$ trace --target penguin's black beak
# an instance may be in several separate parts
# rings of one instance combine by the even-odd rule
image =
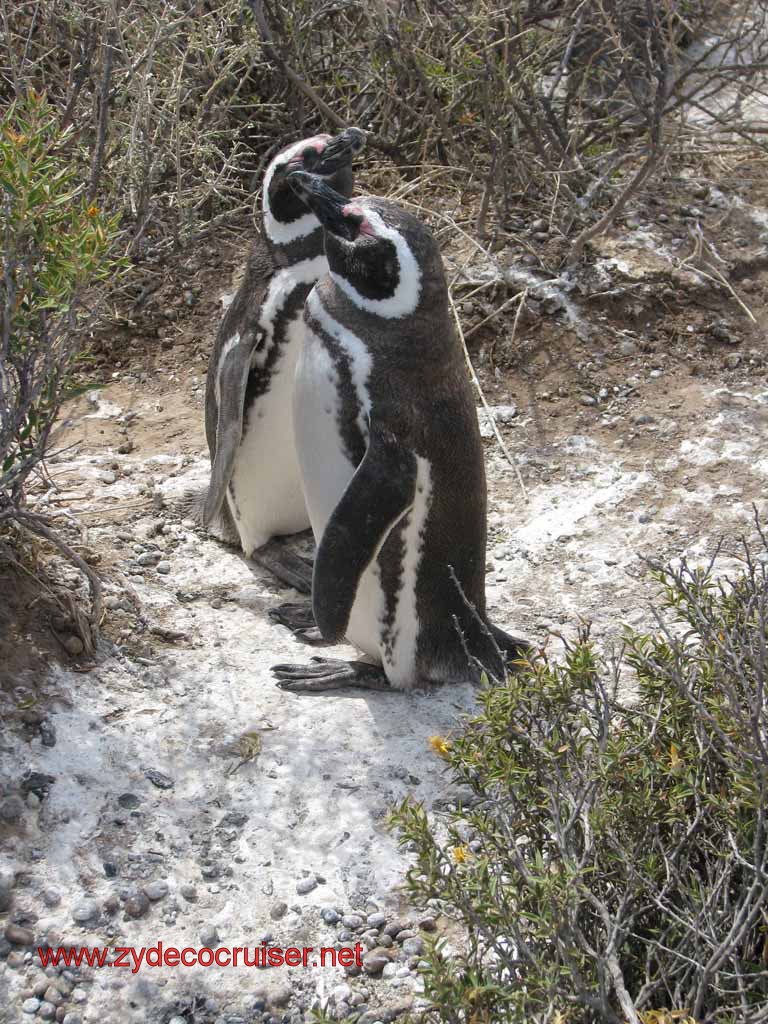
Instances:
[[[361,129],[354,127],[350,127],[332,139],[326,146],[318,161],[312,169],[312,173],[330,176],[343,167],[351,163],[354,157],[364,149],[366,140],[365,132]]]
[[[363,219],[359,214],[344,211],[351,204],[349,199],[330,188],[319,175],[302,171],[294,171],[289,174],[286,179],[294,190],[311,209],[324,227],[335,235],[349,241],[355,241],[359,232],[359,227]]]

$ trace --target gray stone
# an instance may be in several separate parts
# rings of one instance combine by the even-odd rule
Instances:
[[[270,916],[272,920],[279,920],[284,917],[288,909],[287,903],[281,901],[273,905],[270,910]]]
[[[419,925],[420,929],[426,932],[435,932],[437,929],[437,925],[436,920],[432,917],[426,917],[419,921]]]
[[[68,1013],[64,1018],[62,1024],[82,1024],[82,1019],[80,1015],[75,1013]]]
[[[353,930],[358,930],[363,926],[364,922],[363,918],[359,915],[355,914],[351,914],[342,916],[342,923],[345,928]]]
[[[199,935],[201,946],[211,948],[217,946],[220,941],[220,936],[215,926],[207,925],[201,931]]]
[[[197,891],[194,885],[188,883],[184,883],[179,888],[181,895],[188,901],[193,902],[197,900]]]
[[[138,565],[145,567],[149,567],[154,565],[159,562],[162,556],[160,552],[156,551],[149,551],[139,555],[136,560]]]
[[[73,908],[72,913],[73,920],[78,923],[85,923],[98,917],[100,912],[99,904],[95,900],[87,899],[82,901]]]
[[[68,653],[74,657],[81,655],[84,651],[84,644],[82,639],[76,635],[72,634],[61,638],[63,645]]]
[[[14,795],[6,798],[0,802],[0,819],[10,823],[14,823],[20,820],[25,810],[25,804],[23,799],[19,796]]]
[[[392,936],[385,933],[381,933],[378,937],[378,942],[381,946],[389,948],[394,945],[394,940]]]
[[[22,1005],[22,1012],[26,1014],[35,1014],[40,1006],[40,1000],[37,998],[26,998]]]
[[[286,1006],[290,1001],[293,994],[292,988],[288,985],[281,985],[272,992],[269,996],[269,1002],[272,1006],[280,1008]]]
[[[12,872],[4,871],[0,871],[0,912],[4,912],[11,908],[13,897],[14,876]]]
[[[634,342],[624,339],[618,343],[618,350],[619,354],[625,357],[630,357],[636,354],[637,350],[637,347]]]
[[[409,926],[407,922],[400,920],[395,920],[388,923],[383,929],[384,933],[394,937],[396,936],[402,931],[408,928]]]
[[[144,885],[144,891],[148,898],[153,901],[157,901],[162,899],[168,895],[169,889],[168,883],[163,880],[157,880]]]
[[[332,925],[338,923],[341,918],[337,911],[333,908],[329,907],[323,907],[320,912],[321,919],[327,924]]]
[[[31,929],[15,924],[9,921],[5,928],[4,933],[6,940],[12,944],[26,946],[31,945],[34,941],[34,934]]]
[[[416,932],[409,927],[398,932],[395,937],[397,942],[401,943],[407,940],[416,936]]]
[[[173,788],[175,784],[173,779],[158,770],[153,769],[149,769],[144,772],[146,778],[156,787],[160,789],[169,789]]]
[[[379,929],[386,923],[386,915],[381,912],[375,912],[367,916],[366,922],[369,927]]]
[[[56,1006],[49,1002],[45,1001],[40,1004],[37,1014],[42,1020],[51,1020],[55,1018],[56,1010]]]
[[[582,394],[579,398],[580,405],[589,406],[593,406],[597,405],[597,400],[594,396],[586,394]]]
[[[403,952],[410,956],[420,956],[424,950],[424,943],[422,939],[417,936],[406,940],[402,944],[402,948]]]
[[[317,888],[318,882],[314,876],[310,876],[310,877],[302,879],[296,884],[296,890],[297,894],[302,895],[307,894]]]
[[[725,357],[724,363],[725,367],[729,369],[735,369],[739,366],[741,362],[741,358],[740,354],[736,353],[732,353]]]

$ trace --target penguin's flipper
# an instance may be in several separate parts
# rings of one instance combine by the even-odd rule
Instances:
[[[371,428],[370,444],[365,455],[326,525],[316,556],[313,577],[312,596],[315,619],[322,635],[329,641],[339,641],[345,636],[359,581],[363,573],[375,558],[393,527],[410,511],[414,502],[417,472],[416,455],[388,432]]]
[[[232,474],[236,455],[241,440],[245,393],[253,349],[254,337],[249,333],[223,354],[218,373],[218,410],[215,452],[209,485],[202,511],[202,523],[207,526],[216,518],[223,504]]]

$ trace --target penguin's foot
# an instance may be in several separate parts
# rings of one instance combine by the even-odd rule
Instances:
[[[312,588],[312,562],[294,553],[281,540],[273,539],[252,553],[251,557],[254,562],[262,567],[267,569],[282,582],[307,595],[311,594]]]
[[[268,610],[269,617],[277,623],[286,626],[293,634],[297,640],[311,646],[329,646],[334,642],[324,639],[317,626],[312,609],[311,603],[307,602],[285,603]]]
[[[277,678],[277,685],[282,689],[295,693],[310,692],[320,692],[337,689],[356,688],[380,691],[392,689],[382,669],[378,666],[363,662],[350,662],[313,657],[312,664],[304,665],[280,664],[272,667],[272,671]]]

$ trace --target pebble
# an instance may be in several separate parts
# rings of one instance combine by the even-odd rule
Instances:
[[[270,916],[272,920],[279,920],[284,917],[288,909],[287,903],[283,902],[278,902],[271,907],[270,912]]]
[[[184,883],[179,888],[181,895],[188,901],[193,902],[197,900],[197,891],[194,885],[188,883]]]
[[[14,795],[6,798],[0,804],[0,818],[9,823],[19,821],[24,813],[25,805],[22,798]]]
[[[394,941],[393,936],[383,933],[378,936],[378,943],[383,947],[390,947],[394,945]]]
[[[303,879],[296,883],[296,890],[297,894],[302,895],[307,894],[317,888],[318,884],[317,880],[314,875]]]
[[[81,655],[84,651],[84,643],[80,637],[73,634],[62,638],[62,642],[65,649],[70,655],[75,656]]]
[[[292,997],[293,991],[291,987],[287,985],[282,985],[277,988],[270,994],[269,999],[270,1004],[275,1007],[283,1007],[287,1005]]]
[[[724,364],[728,369],[736,369],[740,365],[741,361],[741,356],[737,353],[732,353],[725,357]]]
[[[386,923],[386,915],[381,912],[376,912],[367,916],[366,922],[369,927],[379,929]]]
[[[406,940],[402,944],[402,948],[403,952],[410,956],[420,956],[424,950],[424,943],[422,939],[417,936]]]
[[[171,570],[171,564],[168,560],[164,560],[157,563],[156,567],[156,571],[161,574],[165,575],[170,574]]]
[[[663,371],[659,369],[652,369],[649,374],[650,378],[655,379],[659,378],[663,375]]]
[[[333,988],[330,994],[331,1000],[336,1004],[343,1002],[347,1002],[348,1003],[352,994],[352,990],[350,986],[346,984],[340,984]]]
[[[219,934],[215,926],[208,925],[203,928],[199,935],[201,946],[212,948],[216,946],[220,940]]]
[[[12,891],[14,883],[14,875],[10,872],[0,870],[0,912],[7,911],[11,906],[13,899],[13,895]]]
[[[40,1004],[37,1014],[42,1020],[50,1020],[54,1018],[56,1013],[56,1006],[49,1002],[45,1001]]]
[[[138,565],[146,567],[151,566],[159,562],[162,556],[161,556],[160,552],[154,551],[151,551],[140,554],[136,560]]]
[[[384,933],[394,937],[404,930],[408,928],[408,924],[405,921],[395,920],[386,925],[383,929]]]
[[[625,339],[619,342],[618,349],[619,354],[625,357],[629,357],[635,355],[637,351],[637,347],[634,342]]]
[[[435,932],[437,929],[437,923],[434,917],[426,917],[419,921],[419,928],[426,932]]]
[[[398,932],[395,937],[397,942],[401,943],[407,940],[416,936],[416,932],[410,928],[405,928]]]
[[[368,975],[377,976],[381,974],[385,966],[391,962],[389,952],[381,947],[376,947],[364,956],[362,960],[363,968]]]
[[[597,399],[593,396],[587,394],[582,394],[579,398],[580,405],[589,406],[593,406],[597,405]]]
[[[46,990],[44,994],[44,1000],[58,1007],[63,1001],[63,995],[58,989],[51,984]]]
[[[363,919],[360,915],[353,914],[342,916],[342,923],[345,928],[356,930],[362,927],[363,923]]]
[[[158,880],[149,883],[144,886],[144,891],[148,898],[153,901],[157,901],[162,899],[168,895],[169,889],[168,883],[162,880]]]
[[[94,900],[84,900],[73,908],[72,913],[73,920],[78,923],[85,923],[99,916],[100,910],[99,904]]]
[[[34,940],[34,934],[32,930],[10,922],[5,926],[4,935],[6,939],[10,944],[27,946],[32,944]]]
[[[8,954],[6,960],[7,966],[13,969],[21,968],[25,962],[25,957],[23,953],[18,951],[13,951]]]
[[[82,1024],[82,1019],[80,1015],[75,1013],[68,1013],[64,1018],[62,1024]]]
[[[33,994],[41,1000],[49,984],[49,980],[44,974],[35,984],[33,988]]]
[[[145,916],[149,909],[150,902],[146,894],[141,890],[129,896],[125,901],[124,908],[126,916],[133,919],[137,919]]]
[[[29,998],[24,1000],[22,1007],[22,1012],[26,1014],[35,1014],[40,1006],[40,1000],[37,998]]]
[[[338,912],[334,908],[328,907],[323,907],[320,912],[321,919],[327,924],[332,925],[338,923],[341,918]]]
[[[395,963],[389,962],[382,968],[382,978],[390,978],[394,977],[397,973],[398,969],[398,965]]]
[[[55,747],[56,743],[56,733],[55,728],[51,722],[45,720],[40,723],[39,727],[42,745],[48,747]],[[41,803],[35,794],[29,794],[27,805],[36,808]],[[29,801],[30,796],[36,803],[30,804]]]
[[[106,484],[113,484],[117,481],[117,476],[115,472],[111,471],[104,471],[99,474],[101,481]]]
[[[119,794],[117,801],[120,807],[130,810],[135,809],[141,804],[141,797],[129,792]]]
[[[166,790],[173,788],[175,784],[174,780],[165,774],[155,769],[149,769],[144,772],[146,778],[157,788]]]

